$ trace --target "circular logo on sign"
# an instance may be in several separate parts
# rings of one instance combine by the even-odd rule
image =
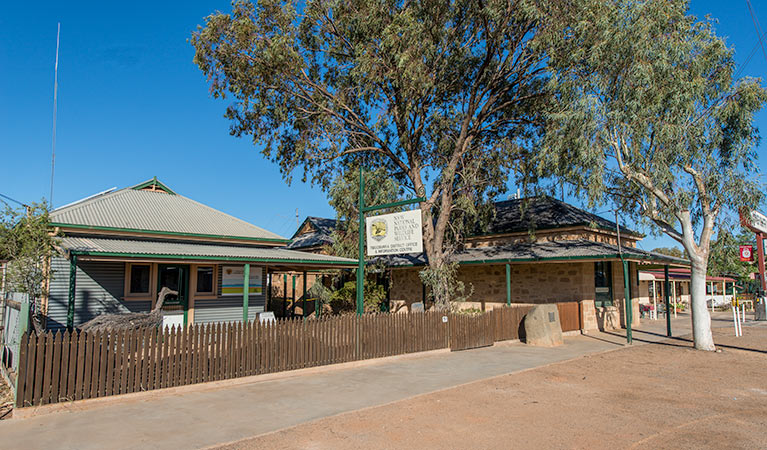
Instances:
[[[742,249],[742,254],[743,258],[750,259],[751,257],[751,251],[748,247]]]
[[[382,219],[378,219],[371,222],[371,235],[374,240],[380,241],[387,236],[387,222]]]

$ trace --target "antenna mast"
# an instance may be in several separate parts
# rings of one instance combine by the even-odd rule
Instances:
[[[56,53],[54,71],[54,83],[53,114],[52,137],[52,149],[51,170],[50,193],[49,201],[50,203],[50,208],[53,209],[54,180],[55,166],[56,131],[57,111],[57,78],[58,64],[59,48],[60,26],[60,21],[57,27],[57,38]]]

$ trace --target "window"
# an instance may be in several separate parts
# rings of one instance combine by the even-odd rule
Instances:
[[[595,307],[613,306],[612,293],[612,263],[608,261],[595,262]]]
[[[132,264],[129,266],[130,270],[129,294],[150,294],[151,265],[146,264]]]
[[[201,294],[214,294],[214,279],[215,271],[213,266],[201,266],[197,268],[197,278],[196,293]]]

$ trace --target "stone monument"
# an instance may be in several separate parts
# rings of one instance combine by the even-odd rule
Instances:
[[[530,345],[537,346],[551,347],[563,345],[564,341],[560,323],[558,309],[556,304],[544,304],[534,306],[527,314],[525,318],[524,325],[526,337],[526,343]]]

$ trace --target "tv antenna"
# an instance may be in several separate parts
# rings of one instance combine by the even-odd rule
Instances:
[[[56,53],[54,71],[54,85],[53,108],[52,142],[51,174],[50,189],[50,195],[49,200],[51,209],[53,209],[54,180],[55,166],[56,131],[57,111],[57,81],[58,61],[59,53],[60,23],[59,21],[57,28]]]

